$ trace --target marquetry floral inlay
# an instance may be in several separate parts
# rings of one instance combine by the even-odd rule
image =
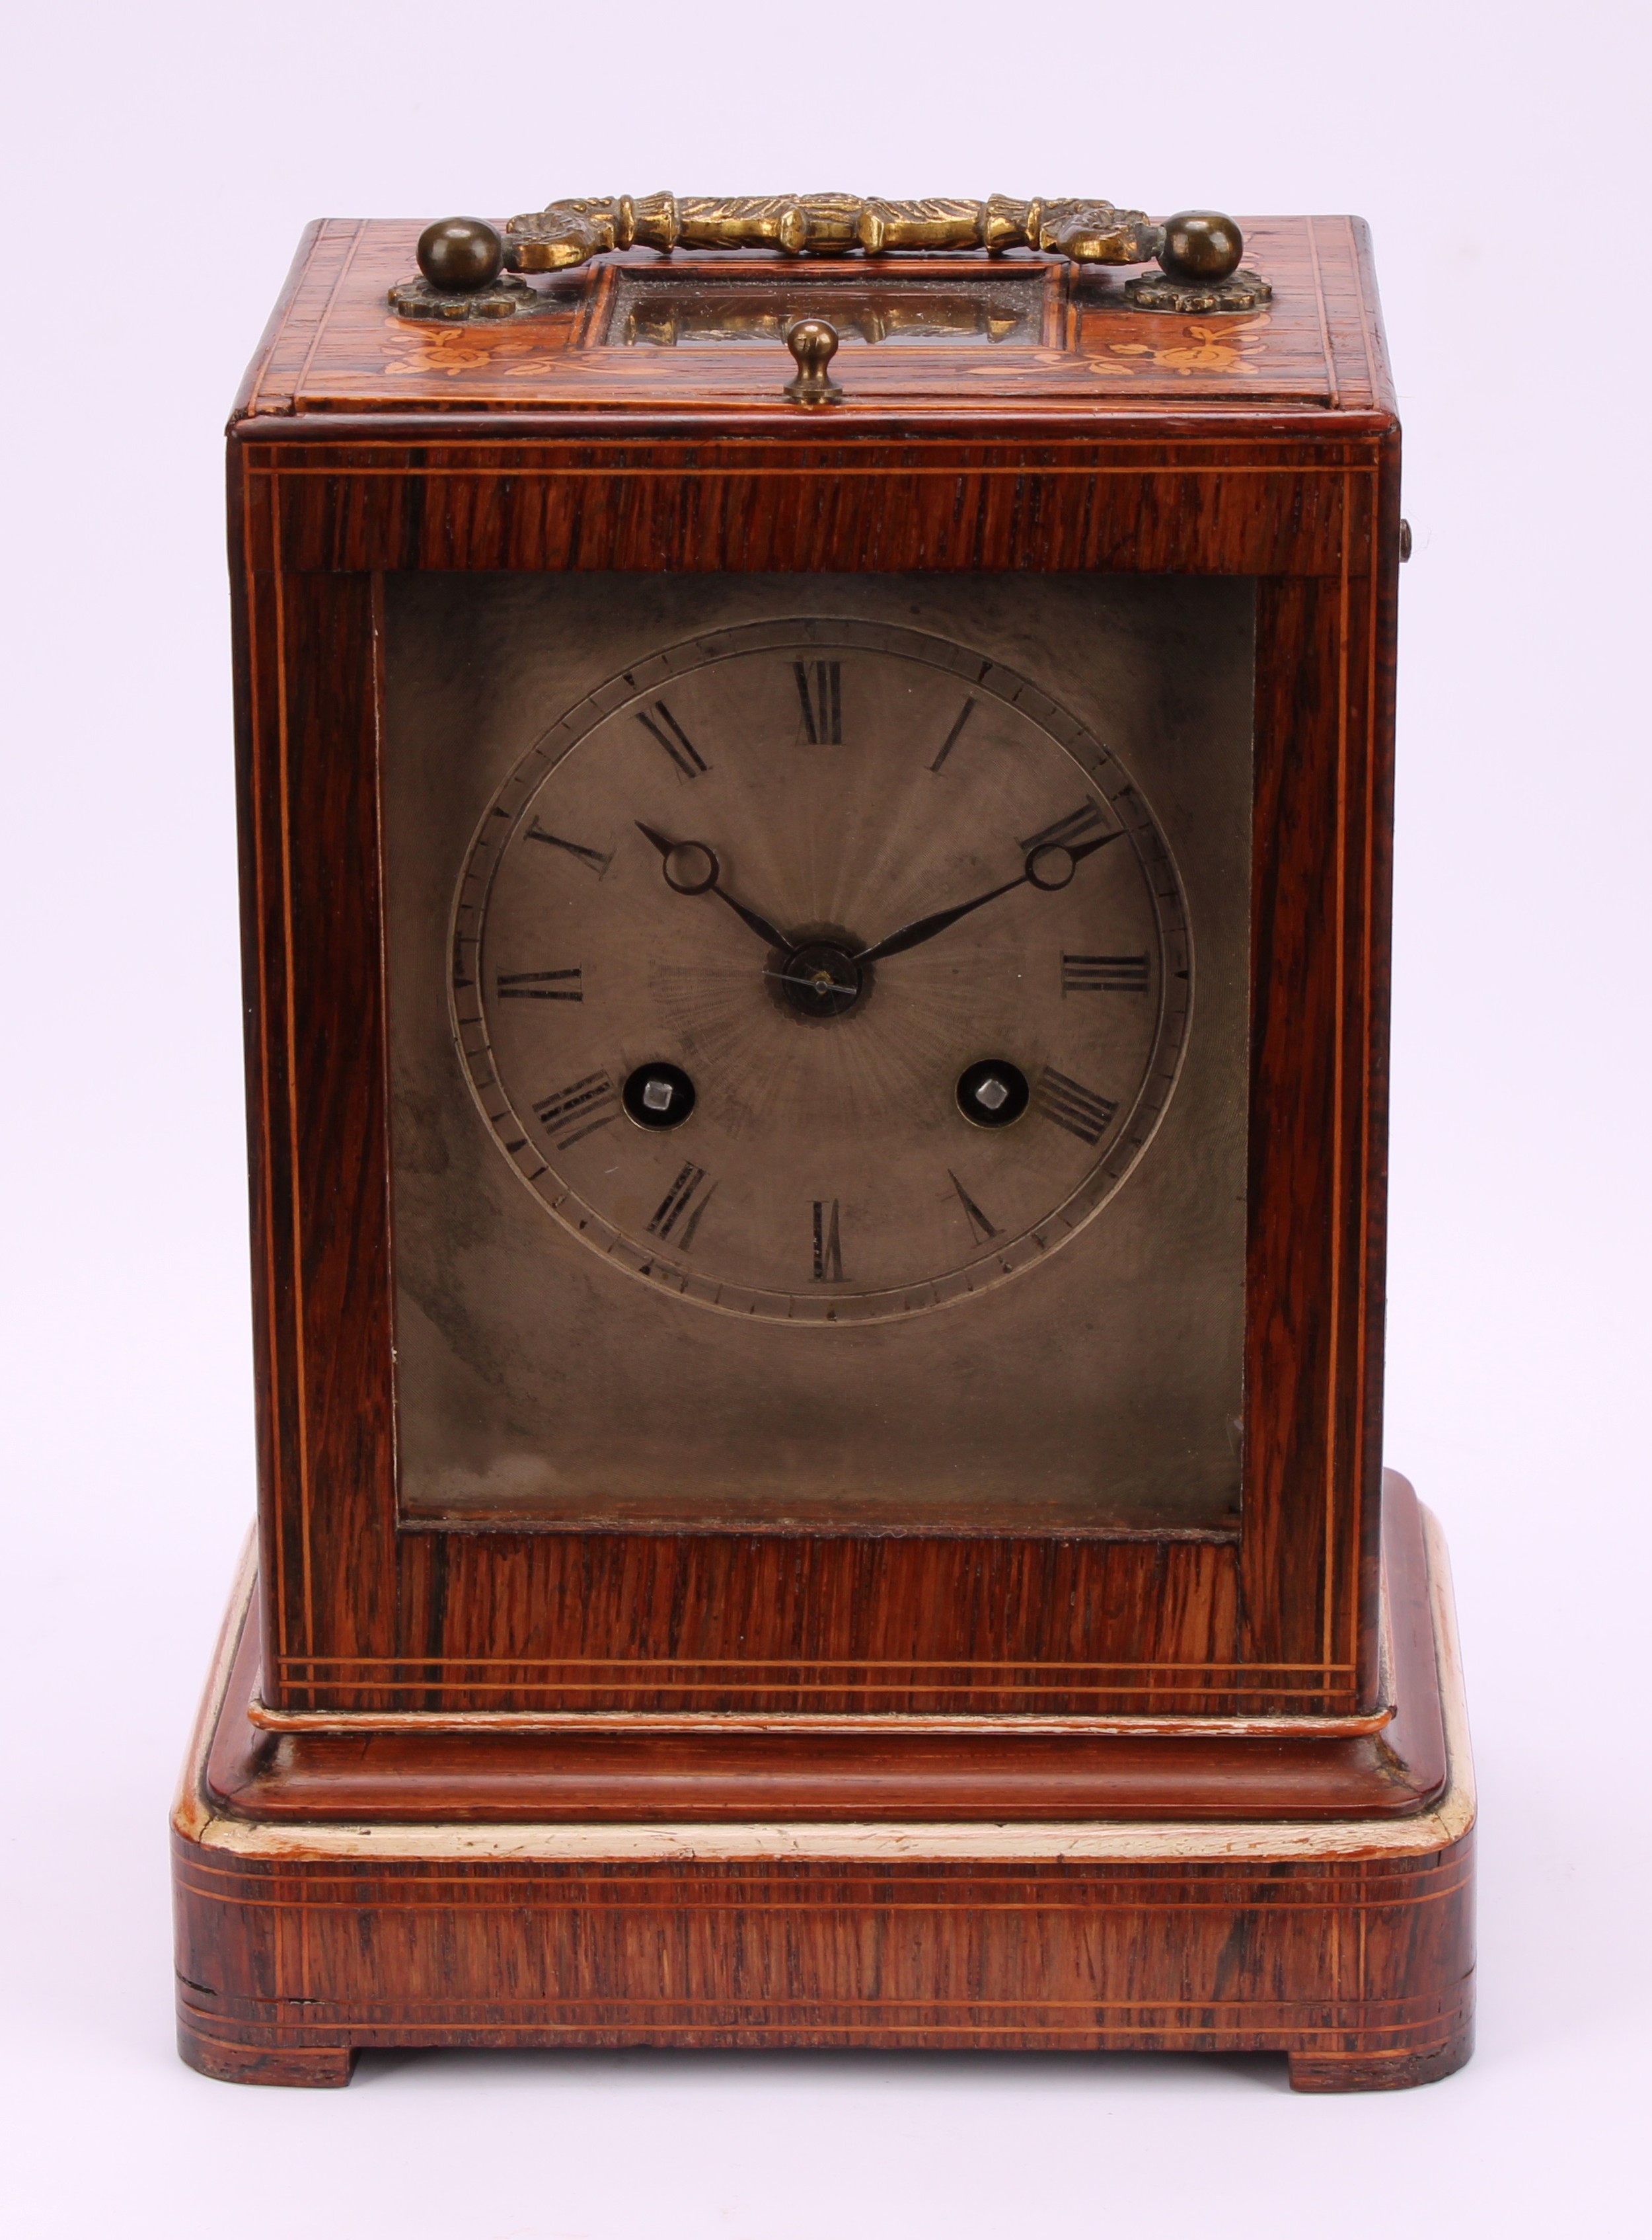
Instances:
[[[1182,339],[1164,343],[1116,343],[1108,346],[1110,357],[1148,360],[1154,369],[1169,370],[1183,377],[1223,373],[1251,374],[1261,370],[1252,354],[1265,349],[1265,336],[1258,330],[1269,323],[1266,315],[1242,321],[1227,318],[1217,323],[1191,320],[1182,328]]]
[[[481,370],[504,375],[530,374],[544,363],[544,343],[521,327],[510,327],[496,332],[474,326],[410,328],[396,318],[385,320],[387,346],[390,352],[381,369],[386,375],[434,376],[456,378]]]

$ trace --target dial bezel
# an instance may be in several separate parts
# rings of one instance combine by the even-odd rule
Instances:
[[[477,819],[455,894],[450,930],[449,1020],[474,1103],[516,1178],[563,1230],[614,1267],[661,1291],[718,1312],[799,1327],[891,1321],[980,1296],[1042,1263],[1087,1225],[1116,1195],[1146,1150],[1167,1110],[1181,1072],[1193,1003],[1193,950],[1183,889],[1168,842],[1129,771],[1089,729],[1025,676],[984,654],[932,633],[848,617],[792,616],[696,633],[628,665],[574,705],[518,758]],[[863,652],[919,662],[954,676],[1030,721],[1075,762],[1117,818],[1151,903],[1159,958],[1151,1050],[1128,1107],[1108,1129],[1100,1156],[1049,1212],[1019,1235],[933,1280],[878,1289],[801,1292],[728,1283],[629,1234],[594,1206],[556,1166],[554,1152],[503,1085],[479,991],[488,910],[498,872],[552,772],[600,726],[648,703],[671,679],[753,653]]]

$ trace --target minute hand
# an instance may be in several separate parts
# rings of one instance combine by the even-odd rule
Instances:
[[[879,943],[858,953],[853,961],[863,964],[909,950],[942,932],[978,908],[1021,886],[1031,883],[1031,865],[1045,850],[1031,850],[1021,876],[960,904],[924,917],[900,929]],[[1116,831],[1063,850],[1075,863],[1122,836]]]

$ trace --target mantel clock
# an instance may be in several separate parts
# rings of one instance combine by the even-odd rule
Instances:
[[[363,2046],[626,2044],[1282,2050],[1299,2090],[1402,2085],[1446,2074],[1469,2050],[1470,1778],[1439,1536],[1380,1456],[1386,1020],[1399,440],[1364,229],[1349,218],[1150,217],[1102,202],[650,197],[562,201],[504,224],[322,222],[308,232],[229,430],[260,1457],[259,1531],[231,1611],[175,1820],[183,2052],[214,2076],[341,2084]]]

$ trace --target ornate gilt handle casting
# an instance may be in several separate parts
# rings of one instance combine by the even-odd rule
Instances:
[[[1236,222],[1219,212],[1188,210],[1157,226],[1139,210],[1121,210],[1102,200],[931,199],[901,202],[834,194],[682,198],[663,192],[647,197],[562,200],[510,219],[503,232],[473,217],[437,220],[421,237],[416,255],[423,277],[392,287],[389,300],[403,317],[429,318],[508,317],[543,303],[523,281],[503,275],[562,273],[603,253],[644,246],[668,256],[678,249],[723,250],[763,247],[789,257],[962,252],[984,249],[991,256],[1022,248],[1064,257],[1078,264],[1130,265],[1158,260],[1162,275],[1132,278],[1124,290],[1134,308],[1193,312],[1254,310],[1271,295],[1268,283],[1239,267],[1243,239]]]
[[[1117,210],[1105,201],[1016,201],[996,196],[983,203],[947,198],[899,202],[832,194],[680,198],[664,192],[643,197],[553,202],[544,210],[512,218],[506,228],[504,263],[511,270],[526,272],[564,270],[600,252],[642,245],[668,254],[679,248],[722,249],[763,246],[789,256],[849,253],[933,252],[1029,248],[1062,253],[1078,263],[1141,263],[1158,255],[1165,235],[1140,211]]]

